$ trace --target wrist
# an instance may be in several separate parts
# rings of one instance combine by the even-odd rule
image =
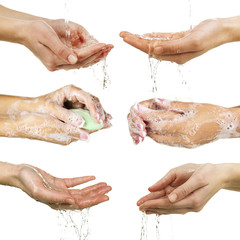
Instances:
[[[236,17],[227,18],[223,18],[219,19],[222,24],[223,31],[225,34],[226,38],[226,42],[240,41],[240,16],[236,16]]]
[[[19,176],[20,170],[22,165],[18,165],[2,162],[0,162],[0,183],[1,185],[5,185],[9,186],[18,187],[19,185]]]
[[[239,137],[240,131],[240,107],[238,106],[239,107],[234,107],[230,108],[231,114],[232,112],[233,117],[235,120],[233,124],[237,126],[235,126],[236,132],[236,137]]]
[[[224,189],[239,189],[240,187],[240,164],[234,163],[226,163],[224,164],[218,164],[222,169],[222,174],[223,178],[222,184],[223,182],[222,187]]]

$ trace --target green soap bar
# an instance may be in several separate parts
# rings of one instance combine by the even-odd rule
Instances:
[[[84,126],[81,128],[85,128],[84,129],[92,131],[99,130],[104,127],[104,124],[101,124],[97,123],[95,119],[91,117],[90,112],[88,110],[80,109],[70,109],[74,112],[82,116],[82,117],[85,121]]]

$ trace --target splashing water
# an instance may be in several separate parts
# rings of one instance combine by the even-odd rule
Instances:
[[[141,229],[141,233],[140,240],[147,240],[147,227],[148,217],[146,213],[144,211],[142,214],[142,221],[141,225],[142,223]]]
[[[183,71],[184,67],[183,63],[182,65],[178,64],[177,69],[178,75],[180,79],[182,85],[187,85],[187,82],[185,78],[184,77]]]
[[[192,16],[192,5],[191,0],[188,0],[189,10],[189,15],[190,29],[194,28],[193,27]]]
[[[72,45],[70,39],[70,33],[71,35],[69,24],[69,0],[65,0],[64,4],[65,14],[65,20],[64,25],[65,23],[66,39],[66,43],[65,43],[67,47],[72,48]]]
[[[156,224],[155,228],[156,226],[156,239],[159,240],[160,240],[160,216],[158,215],[157,214],[155,218]]]
[[[62,210],[59,211],[58,219],[59,223],[60,224],[58,224],[62,232],[60,238],[60,240],[75,240],[73,239],[80,240],[89,240],[90,238],[89,216],[89,208],[87,208],[80,211]]]
[[[150,74],[152,75],[150,75],[153,86],[152,87],[152,91],[154,94],[157,93],[158,89],[157,84],[157,73],[159,64],[161,61],[155,59],[150,56],[149,57]]]
[[[100,85],[101,86],[103,90],[107,89],[111,83],[110,77],[108,73],[108,66],[106,60],[106,56],[102,61],[92,66],[91,68],[93,72],[94,77]]]

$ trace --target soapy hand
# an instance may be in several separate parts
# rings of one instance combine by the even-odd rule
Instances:
[[[199,56],[205,53],[211,49],[230,41],[231,34],[225,31],[223,25],[223,20],[219,19],[209,19],[202,22],[198,25],[192,29],[186,31],[174,33],[153,33],[145,34],[141,36],[127,32],[121,32],[120,35],[125,42],[159,60],[175,62],[179,64],[183,64],[190,60]]]
[[[92,118],[99,124],[103,124],[103,129],[111,126],[110,121],[112,116],[105,112],[98,98],[72,85],[69,85],[51,93],[35,98],[21,98],[19,97],[13,101],[11,97],[8,97],[9,106],[4,109],[8,112],[3,112],[4,108],[0,113],[8,116],[7,118],[2,114],[2,123],[4,131],[5,132],[0,135],[10,137],[21,137],[46,141],[65,145],[77,140],[88,140],[89,136],[92,131],[83,130],[84,120],[80,115],[68,109],[76,108],[87,109],[90,113]]]
[[[28,194],[32,198],[49,206],[54,209],[58,210],[63,209],[67,209],[74,210],[86,208],[96,205],[105,201],[109,200],[109,197],[106,195],[112,188],[105,183],[100,183],[87,187],[83,189],[71,189],[71,188],[84,183],[94,180],[95,178],[94,176],[90,176],[73,178],[58,178],[54,177],[42,170],[38,168],[28,165],[22,165],[20,169],[16,183],[16,187],[18,187]]]
[[[226,180],[226,169],[224,164],[187,164],[170,170],[162,179],[149,188],[150,193],[138,201],[137,204],[140,210],[145,212],[148,214],[184,214],[188,212],[199,212],[214,195],[222,188],[224,188]]]
[[[69,22],[67,27],[63,19],[55,20],[46,19],[42,20],[25,21],[23,32],[24,37],[22,43],[34,53],[42,62],[48,70],[53,71],[61,69],[77,69],[90,66],[98,62],[107,56],[113,47],[111,44],[100,43],[89,34],[85,28],[73,22]],[[69,37],[66,32],[69,31]]]
[[[151,99],[134,105],[131,109],[128,118],[130,133],[135,144],[137,144],[144,140],[147,135],[157,142],[173,146],[177,146],[189,148],[193,148],[222,138],[233,138],[240,137],[239,124],[239,108],[226,108],[215,105],[172,101],[161,99]]]

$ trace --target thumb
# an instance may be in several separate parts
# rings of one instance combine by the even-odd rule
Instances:
[[[179,201],[186,197],[193,192],[198,189],[204,186],[205,185],[202,185],[200,181],[198,181],[193,177],[190,178],[190,179],[180,186],[173,191],[168,195],[169,201],[172,203]]]
[[[72,50],[72,49],[63,44],[63,43],[59,38],[55,32],[52,32],[50,36],[48,38],[46,43],[43,43],[48,47],[49,47],[52,52],[58,57],[66,62],[70,64],[75,64],[78,60],[77,56],[76,55]]]
[[[183,38],[166,41],[161,41],[154,49],[154,54],[159,55],[172,55],[190,52],[194,52],[198,50],[196,48],[194,42],[194,41],[192,37],[183,37]]]

